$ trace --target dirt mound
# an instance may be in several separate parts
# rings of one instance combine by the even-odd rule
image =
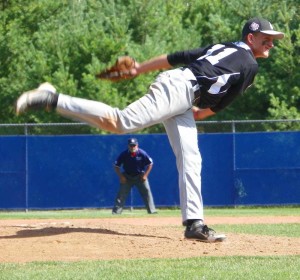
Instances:
[[[211,244],[184,239],[180,218],[151,217],[147,218],[111,218],[101,219],[29,220],[0,220],[0,262],[60,261],[100,260],[150,258],[183,258],[201,256],[223,256],[246,255],[251,256],[300,255],[300,238],[288,238],[228,233],[226,242]],[[209,216],[206,221],[211,226],[218,224],[239,224],[278,223],[300,223],[300,217],[250,217],[242,218],[224,217],[218,218]]]

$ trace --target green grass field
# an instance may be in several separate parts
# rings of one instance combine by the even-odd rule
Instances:
[[[46,211],[27,211],[29,212],[21,211],[0,211],[0,219],[46,219],[85,218],[100,218],[143,217],[150,217],[146,213],[145,209],[124,210],[122,215],[112,216],[111,213],[111,209],[82,209],[78,210],[68,210]],[[205,216],[216,216],[220,217],[225,216],[234,217],[257,216],[300,216],[300,207],[288,206],[290,207],[247,207],[225,208],[205,208]],[[176,208],[172,208],[168,209],[159,209],[159,217],[180,217],[181,215],[180,209]]]
[[[202,257],[183,259],[153,259],[98,261],[66,262],[35,262],[23,264],[13,263],[0,263],[0,280],[23,279],[62,279],[119,279],[191,279],[214,280],[218,279],[257,280],[269,279],[274,280],[295,280],[300,279],[300,255],[290,256],[250,257],[246,256],[238,257]],[[0,219],[23,219],[78,218],[112,218],[110,210],[93,210],[38,211],[22,212],[0,212]],[[278,236],[284,238],[295,237],[300,238],[300,223],[292,224],[218,225],[214,228],[227,232],[232,232]],[[267,208],[213,208],[205,210],[206,216],[231,216],[236,217],[259,216],[295,216],[300,218],[300,207],[287,207],[281,208],[269,207]],[[177,209],[160,209],[157,217],[174,216],[179,217],[181,212]],[[123,215],[116,217],[149,217],[144,210],[137,210],[132,211],[125,211]],[[299,241],[295,246],[299,245]]]

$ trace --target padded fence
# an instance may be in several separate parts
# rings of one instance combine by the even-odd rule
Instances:
[[[0,209],[56,209],[91,208],[105,208],[112,207],[119,185],[117,176],[113,170],[113,162],[121,151],[126,148],[128,137],[133,136],[137,137],[141,148],[145,149],[154,160],[154,166],[149,178],[155,202],[158,207],[166,207],[179,206],[178,178],[175,160],[166,135],[162,134],[116,135],[28,135],[0,136]],[[300,132],[296,131],[286,132],[199,133],[199,146],[203,158],[202,179],[202,192],[205,206],[268,205],[300,204]],[[127,207],[144,207],[140,196],[134,188],[126,203]]]

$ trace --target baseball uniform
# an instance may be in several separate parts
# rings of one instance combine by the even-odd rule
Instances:
[[[114,164],[116,168],[123,168],[123,172],[122,172],[126,179],[126,183],[120,183],[120,188],[118,192],[113,210],[113,214],[121,214],[125,203],[129,193],[132,187],[136,186],[143,200],[146,207],[148,213],[151,214],[156,213],[153,197],[150,186],[148,178],[144,181],[141,179],[146,167],[153,164],[153,160],[143,149],[137,148],[136,152],[132,152],[128,149],[121,152]]]
[[[110,131],[118,133],[130,133],[158,123],[163,123],[176,158],[176,162],[179,175],[180,203],[183,223],[189,219],[203,219],[203,205],[201,193],[201,157],[198,146],[197,130],[191,107],[195,105],[201,108],[209,108],[216,113],[227,106],[239,95],[252,84],[258,68],[257,63],[249,47],[242,42],[212,45],[206,48],[201,48],[189,51],[177,52],[168,56],[168,60],[171,65],[186,64],[187,66],[163,72],[159,74],[155,81],[150,87],[148,93],[122,110],[100,102],[83,99],[60,94],[57,105],[57,112],[64,116],[86,122],[94,126],[104,129],[109,127]],[[111,128],[111,123],[115,124]]]
[[[148,93],[122,110],[99,102],[76,98],[57,93],[51,84],[44,84],[35,90],[23,93],[17,101],[16,112],[21,113],[30,108],[56,108],[57,112],[67,117],[76,119],[115,133],[126,133],[133,132],[158,123],[164,124],[171,145],[175,154],[177,167],[179,175],[180,201],[183,222],[186,226],[185,237],[206,242],[214,242],[226,240],[224,235],[216,235],[214,231],[203,224],[203,206],[201,194],[201,157],[198,147],[197,132],[193,112],[197,118],[210,116],[228,106],[235,98],[243,93],[253,82],[258,69],[256,58],[268,58],[270,49],[274,47],[273,40],[284,38],[284,33],[276,31],[268,20],[260,18],[252,18],[245,23],[242,32],[242,41],[216,44],[203,48],[164,55],[135,66],[136,74],[159,69],[179,64],[183,67],[161,73],[151,85]],[[193,106],[197,106],[198,110],[193,110]]]

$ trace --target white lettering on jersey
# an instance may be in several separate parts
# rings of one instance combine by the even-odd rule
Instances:
[[[225,47],[225,45],[220,44],[216,44],[210,49],[209,49],[205,55],[198,58],[198,60],[205,59],[207,60],[213,65],[217,64],[220,60],[228,56],[237,51],[237,49],[233,48],[226,48]],[[215,55],[212,55],[213,52],[220,49],[225,48],[223,51],[222,51]]]
[[[205,55],[198,58],[197,60],[201,60],[207,58],[209,56],[215,51],[224,47],[225,47],[225,46],[221,44],[217,44],[215,45],[211,48],[209,49]]]

